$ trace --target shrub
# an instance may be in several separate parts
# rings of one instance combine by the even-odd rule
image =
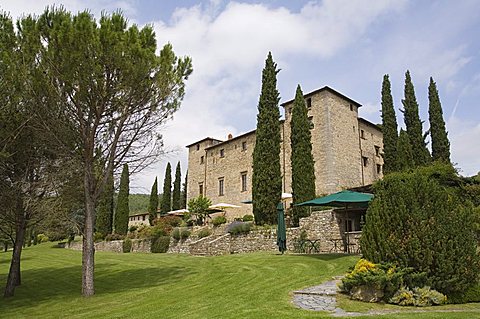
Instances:
[[[218,216],[216,217],[212,220],[212,224],[216,227],[226,223],[227,221],[225,216]]]
[[[211,230],[207,228],[204,228],[200,230],[197,234],[198,237],[201,238],[207,237],[211,235],[212,234],[212,230]]]
[[[112,233],[114,234],[108,234],[105,238],[106,241],[108,241],[121,240],[125,238],[126,237],[120,234]]]
[[[152,227],[146,225],[142,225],[138,228],[137,233],[137,238],[142,239],[147,239],[152,237]]]
[[[250,223],[240,222],[233,222],[230,226],[227,231],[232,235],[236,235],[245,234],[249,233],[251,229],[251,225]]]
[[[459,197],[456,189],[444,184],[450,171],[437,166],[418,169],[412,172],[396,173],[390,174],[374,185],[375,196],[369,206],[360,242],[363,256],[376,263],[392,263],[401,268],[412,267],[416,273],[425,273],[425,282],[416,287],[430,286],[434,289],[448,295],[457,292],[465,291],[470,286],[477,281],[480,268],[479,256],[476,251],[477,242],[475,238],[473,206]]]
[[[125,239],[124,239],[122,247],[123,249],[123,253],[128,253],[130,252],[132,247],[132,243],[131,239],[127,238]]]
[[[448,296],[448,303],[458,304],[462,303],[479,302],[480,302],[480,284],[478,283],[470,287],[465,291],[459,292],[449,295]]]
[[[102,233],[98,232],[95,232],[94,235],[94,242],[97,242],[102,241],[106,238],[105,237]]]
[[[171,233],[171,237],[175,238],[174,239],[178,241],[179,239],[180,241],[180,230],[179,228],[175,228]]]
[[[430,287],[426,286],[422,288],[416,287],[411,290],[405,287],[400,288],[389,301],[389,303],[396,304],[402,306],[414,306],[423,307],[428,306],[445,304],[447,300],[447,297],[441,293],[435,290],[430,289]]]
[[[171,231],[171,227],[164,224],[157,224],[151,227],[150,236],[152,238],[158,238],[163,236],[167,236],[170,232]]]
[[[151,252],[154,253],[166,253],[168,250],[170,242],[170,236],[160,236],[162,237],[154,238],[152,239],[151,244]]]
[[[187,239],[190,235],[191,234],[189,230],[186,228],[176,228],[172,230],[171,236],[176,240],[182,240]]]
[[[48,242],[49,240],[48,236],[47,236],[44,234],[38,234],[37,237],[37,241],[40,243]]]
[[[132,225],[131,227],[130,225],[129,232],[133,233],[134,232],[138,229],[138,226],[134,225]]]
[[[244,223],[245,222],[249,222],[254,220],[254,216],[249,214],[245,214],[247,215],[244,215],[242,219]]]

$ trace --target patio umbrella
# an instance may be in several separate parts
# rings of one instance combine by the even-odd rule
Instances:
[[[239,208],[242,206],[232,205],[234,204],[223,203],[219,203],[210,206],[209,209],[218,209],[223,210],[229,208]]]
[[[184,214],[189,212],[188,209],[181,209],[172,211],[166,213],[165,215],[184,216]]]
[[[367,207],[369,202],[373,197],[373,194],[355,192],[346,190],[315,199],[294,205],[297,206],[321,206],[344,207],[345,209],[346,219],[348,219],[348,208],[357,207],[361,208],[363,207]],[[346,236],[347,243],[347,251],[349,254],[349,236]]]
[[[284,210],[283,203],[280,202],[277,206],[277,246],[279,247],[279,251],[283,254],[286,250],[286,229],[284,215]]]
[[[290,193],[283,193],[282,192],[281,197],[282,200],[292,198],[292,194]],[[247,204],[251,204],[254,202],[250,199],[245,200],[241,201],[241,203]]]

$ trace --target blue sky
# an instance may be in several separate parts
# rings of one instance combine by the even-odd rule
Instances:
[[[120,8],[132,23],[154,25],[159,45],[170,42],[178,55],[189,55],[193,58],[194,72],[187,84],[187,94],[180,110],[161,129],[169,155],[152,168],[132,178],[132,191],[148,193],[156,175],[162,180],[166,163],[170,161],[174,167],[179,159],[184,173],[187,163],[187,149],[183,146],[207,136],[223,139],[230,133],[237,135],[255,128],[258,98],[261,85],[261,73],[267,53],[271,51],[281,71],[278,75],[278,87],[283,101],[293,98],[296,85],[300,83],[305,93],[328,85],[362,104],[359,115],[375,123],[380,122],[380,95],[382,76],[389,73],[398,121],[403,127],[403,118],[400,112],[405,70],[409,69],[413,79],[424,125],[424,131],[428,129],[428,110],[427,88],[430,75],[437,82],[451,143],[452,160],[463,175],[472,175],[480,171],[480,111],[478,105],[480,98],[480,1],[459,0],[455,1],[390,0],[378,1],[333,0],[317,1],[160,1],[122,0],[82,1],[78,0],[62,1],[8,1],[0,0],[0,7],[16,18],[23,13],[41,13],[47,4],[62,4],[71,11],[89,9],[98,17],[102,11],[108,12]]]

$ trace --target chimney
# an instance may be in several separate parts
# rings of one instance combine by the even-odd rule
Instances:
[[[227,137],[229,141],[230,140],[234,137],[233,136],[230,132]]]

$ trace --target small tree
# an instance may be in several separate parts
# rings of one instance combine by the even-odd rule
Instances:
[[[384,173],[386,174],[397,170],[397,150],[398,130],[396,117],[391,90],[391,86],[388,75],[386,74],[383,79],[381,96],[382,95],[381,107],[383,140],[384,162]]]
[[[314,162],[312,152],[310,125],[308,117],[307,109],[300,85],[298,84],[292,112],[291,125],[291,156],[292,178],[293,202],[298,203],[306,201],[315,198],[315,181]],[[293,222],[294,226],[298,226],[299,218],[308,216],[309,212],[308,207],[302,207],[294,206],[293,213]]]
[[[436,84],[431,76],[429,87],[429,112],[430,132],[432,144],[432,156],[434,160],[442,161],[446,163],[450,163],[450,145],[447,134],[443,117],[443,113],[441,104]]]
[[[474,210],[471,204],[462,200],[453,189],[440,184],[441,180],[446,180],[453,169],[451,166],[437,166],[407,172],[390,174],[374,185],[375,196],[369,206],[366,217],[366,223],[363,229],[361,240],[362,253],[367,259],[376,263],[392,263],[401,267],[411,267],[418,273],[424,273],[426,280],[421,283],[448,295],[455,292],[464,291],[478,280],[480,266],[474,227]]]
[[[172,201],[172,210],[176,210],[180,209],[182,205],[181,190],[181,171],[180,162],[178,162],[176,168],[175,178],[173,186]]]
[[[185,175],[185,179],[183,184],[183,188],[181,201],[182,203],[181,208],[184,209],[187,207],[187,188],[188,174],[188,170]]]
[[[281,199],[282,185],[280,161],[280,125],[279,120],[280,114],[278,105],[279,101],[279,93],[276,86],[277,82],[276,76],[279,71],[275,62],[273,60],[272,55],[269,51],[262,74],[262,87],[258,105],[257,125],[256,134],[256,141],[253,153],[253,168],[252,187],[253,211],[256,223],[261,225],[265,223],[274,224],[277,218],[276,206]]]
[[[410,141],[409,136],[405,130],[401,129],[400,134],[398,139],[397,148],[396,161],[397,167],[396,165],[398,171],[402,171],[414,168],[414,161],[412,147]]]
[[[129,172],[128,165],[124,164],[121,176],[116,210],[115,215],[115,233],[123,235],[127,234],[128,229],[129,211]]]
[[[207,215],[208,217],[208,209],[210,205],[211,207],[211,200],[205,197],[201,196],[199,196],[199,197],[191,199],[188,203],[188,209],[191,214],[196,217],[197,223],[198,224],[202,226],[204,222]]]
[[[160,204],[160,209],[162,214],[164,214],[170,211],[171,211],[172,204],[171,195],[171,186],[172,182],[171,173],[171,167],[170,163],[167,163],[164,180],[163,191]]]
[[[155,180],[153,185],[152,186],[151,192],[149,200],[149,205],[148,209],[149,215],[149,222],[152,226],[154,221],[157,217],[158,201],[158,192],[157,181],[157,177],[155,177]]]
[[[110,175],[104,190],[100,197],[99,203],[97,207],[96,230],[104,236],[108,234],[112,233],[113,224],[114,208],[114,183],[113,170]]]

